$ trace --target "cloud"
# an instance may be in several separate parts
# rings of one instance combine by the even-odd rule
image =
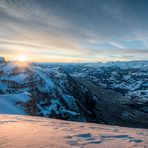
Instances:
[[[42,57],[46,56],[50,58],[56,56],[55,60],[60,57],[65,58],[69,57],[73,60],[75,59],[80,61],[89,60],[96,61],[97,57],[103,57],[102,59],[108,60],[112,60],[114,55],[115,54],[122,59],[128,58],[127,54],[133,55],[136,58],[143,57],[143,59],[147,59],[147,35],[144,35],[144,31],[140,28],[146,24],[145,19],[138,22],[139,16],[135,16],[133,7],[128,1],[118,0],[81,0],[77,1],[65,0],[41,0],[32,0],[28,1],[24,0],[1,0],[0,3],[0,52],[1,54],[6,53],[12,54],[17,52],[21,53],[25,53],[27,51],[30,55],[36,54]]]

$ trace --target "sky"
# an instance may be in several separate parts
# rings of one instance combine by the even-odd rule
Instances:
[[[109,61],[147,60],[148,58],[148,0],[0,0],[0,56],[5,56],[9,60],[15,60],[16,57],[20,55],[26,55],[29,61],[42,62],[96,62],[100,61],[104,62]]]

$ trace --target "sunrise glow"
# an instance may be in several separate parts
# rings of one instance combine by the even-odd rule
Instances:
[[[16,57],[16,60],[20,62],[27,62],[28,61],[28,57],[25,55],[20,55]]]

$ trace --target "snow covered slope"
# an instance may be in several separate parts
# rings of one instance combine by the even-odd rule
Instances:
[[[110,126],[98,124],[88,123],[74,122],[70,122],[61,120],[32,117],[28,116],[0,115],[0,147],[3,148],[39,148],[37,147],[46,148],[71,148],[69,147],[78,148],[120,148],[148,148],[148,129],[141,129],[127,128],[115,126]]]
[[[30,99],[29,94],[27,93],[22,93],[20,94],[12,94],[0,95],[0,114],[25,114],[24,110],[22,109],[18,103],[19,101],[19,103],[23,103],[29,101]]]

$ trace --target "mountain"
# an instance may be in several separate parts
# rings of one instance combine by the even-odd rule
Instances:
[[[74,121],[93,122],[114,125],[137,127],[143,127],[148,128],[148,61],[132,61],[130,62],[119,62],[97,63],[70,64],[48,63],[31,63],[25,64],[17,62],[4,62],[0,64],[0,105],[4,107],[0,111],[3,114],[9,113],[18,114],[25,114],[35,116],[49,117]],[[10,107],[7,105],[10,104]]]
[[[62,148],[60,147],[67,148],[71,147],[78,148],[106,148],[110,147],[114,148],[118,148],[120,143],[120,148],[126,148],[124,147],[133,148],[131,147],[137,148],[141,147],[147,148],[148,144],[148,129],[138,129],[121,127],[115,126],[111,126],[99,124],[89,123],[73,122],[55,119],[41,118],[37,117],[12,115],[0,115],[0,147],[5,148],[14,148],[19,147],[24,148],[29,147],[33,148],[40,147],[47,148],[51,147],[58,148]]]
[[[4,57],[0,57],[0,63],[5,63],[5,58]]]

